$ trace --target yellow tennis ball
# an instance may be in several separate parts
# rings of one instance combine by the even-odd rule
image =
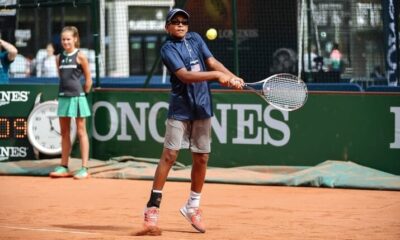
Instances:
[[[207,39],[212,40],[216,39],[217,37],[217,30],[213,28],[211,28],[207,30],[206,35]]]

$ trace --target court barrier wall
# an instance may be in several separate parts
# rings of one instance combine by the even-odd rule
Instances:
[[[231,167],[255,165],[286,166],[314,166],[327,160],[351,161],[364,166],[399,175],[400,169],[400,93],[368,93],[364,92],[332,93],[312,92],[305,106],[300,110],[293,112],[282,112],[268,105],[258,96],[250,92],[242,92],[227,90],[213,90],[215,116],[212,121],[212,151],[209,164],[215,167]],[[91,96],[93,116],[89,120],[92,124],[90,129],[92,158],[106,160],[118,156],[128,155],[142,157],[159,158],[162,148],[169,94],[168,89],[96,89]],[[9,161],[34,159],[33,150],[27,138],[27,119],[33,107],[37,94],[42,93],[42,102],[56,98],[57,85],[0,85],[0,161]],[[182,151],[178,160],[186,165],[191,163],[190,151]],[[79,153],[75,142],[74,155]]]

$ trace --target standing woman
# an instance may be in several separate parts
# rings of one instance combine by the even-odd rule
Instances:
[[[65,26],[61,33],[61,41],[64,51],[57,56],[57,63],[60,79],[58,102],[58,113],[60,124],[62,140],[62,148],[61,165],[56,167],[54,171],[50,173],[50,177],[70,177],[71,175],[68,169],[68,163],[71,150],[70,130],[71,118],[75,118],[80,146],[82,162],[82,167],[72,175],[76,179],[84,179],[89,177],[87,165],[89,157],[89,142],[86,127],[86,123],[85,118],[91,115],[89,106],[87,101],[86,96],[90,91],[92,84],[91,74],[87,57],[83,53],[79,51],[79,34],[77,28],[73,26]],[[82,86],[80,80],[83,75],[86,83]]]

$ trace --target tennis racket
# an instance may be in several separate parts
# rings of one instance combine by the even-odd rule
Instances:
[[[296,110],[300,108],[304,105],[307,100],[308,92],[306,84],[299,78],[291,74],[283,73],[279,73],[281,74],[276,74],[265,79],[257,82],[251,83],[245,83],[244,88],[251,90],[255,92],[259,95],[271,105],[278,109],[285,111],[292,111]],[[259,88],[256,89],[257,86],[262,86],[260,90]]]

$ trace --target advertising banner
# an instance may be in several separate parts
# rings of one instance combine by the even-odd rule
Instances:
[[[283,112],[268,105],[258,96],[252,93],[225,91],[213,91],[215,115],[212,120],[212,151],[209,162],[210,166],[226,167],[252,165],[275,165],[312,166],[327,160],[336,160],[351,161],[370,167],[400,175],[400,95],[390,94],[383,95],[359,93],[349,94],[311,94],[304,108],[294,112]],[[163,147],[166,115],[168,106],[168,91],[145,91],[137,90],[107,91],[96,91],[93,103],[93,157],[100,159],[107,159],[117,156],[128,155],[143,157],[159,158]],[[189,151],[181,151],[178,161],[191,165],[191,156]]]
[[[254,93],[245,91],[213,90],[214,117],[212,119],[212,150],[209,166],[226,167],[257,165],[303,166],[314,166],[327,160],[351,161],[369,167],[395,174],[400,174],[400,93],[311,93],[305,107],[293,112],[283,112],[270,106]],[[162,152],[169,95],[169,90],[145,89],[119,89],[105,90],[97,89],[92,95],[92,117],[88,119],[88,129],[91,140],[91,158],[106,160],[114,157],[130,155],[138,157],[159,158]],[[1,85],[0,90],[0,161],[35,159],[33,149],[28,140],[27,124],[29,115],[32,110],[39,95],[41,103],[57,98],[57,85]],[[191,164],[191,152],[182,149],[177,160],[185,164]],[[75,143],[73,153],[79,155],[79,144]]]
[[[399,66],[399,39],[400,35],[399,30],[399,4],[397,0],[382,0],[383,16],[383,23],[385,47],[385,52],[386,74],[390,85],[396,86],[399,85],[399,73],[400,75]]]

